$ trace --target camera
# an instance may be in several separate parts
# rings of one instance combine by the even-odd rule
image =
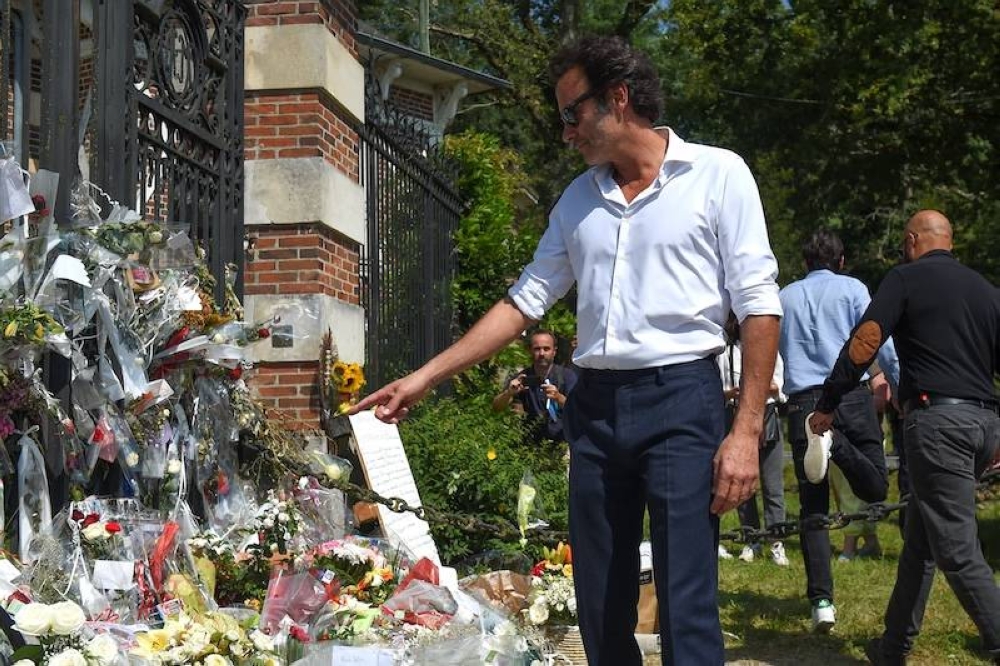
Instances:
[[[522,383],[525,387],[530,388],[537,388],[541,386],[543,382],[542,378],[535,375],[528,375],[523,378]]]

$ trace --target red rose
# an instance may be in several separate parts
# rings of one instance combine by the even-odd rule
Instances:
[[[234,368],[230,369],[228,373],[228,377],[232,380],[236,380],[240,379],[243,373],[243,369],[241,365],[239,365]]]
[[[271,334],[270,330],[267,328],[262,328],[257,331],[259,338],[264,339],[269,338]]]
[[[77,522],[84,520],[84,514],[79,509],[74,509],[71,514],[71,519]]]
[[[111,521],[105,524],[105,528],[107,532],[113,534],[121,532],[122,528],[120,524],[116,522]]]
[[[99,515],[96,513],[91,513],[84,518],[80,527],[85,528],[99,521]]]

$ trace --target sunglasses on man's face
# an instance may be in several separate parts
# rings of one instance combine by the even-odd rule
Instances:
[[[580,104],[604,91],[602,88],[593,88],[578,97],[560,110],[560,118],[565,125],[576,127],[580,120],[575,113]]]

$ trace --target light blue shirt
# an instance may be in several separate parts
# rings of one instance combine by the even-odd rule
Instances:
[[[784,392],[789,395],[811,388],[822,386],[854,328],[861,319],[871,300],[867,287],[855,278],[822,269],[810,272],[806,277],[785,287],[779,294],[784,315],[781,321],[779,350],[784,362]],[[899,363],[891,337],[878,352],[878,362],[894,388],[899,384]]]

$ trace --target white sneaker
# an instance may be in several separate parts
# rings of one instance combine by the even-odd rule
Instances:
[[[756,552],[754,546],[748,544],[743,547],[739,556],[738,555],[739,560],[749,563],[754,561],[755,556]]]
[[[733,555],[731,554],[720,544],[718,547],[718,558],[721,560],[729,560],[733,559]]]
[[[812,431],[809,424],[814,413],[810,413],[806,418],[807,448],[804,458],[803,464],[806,477],[811,483],[816,484],[820,483],[826,478],[832,443],[832,431],[828,431],[820,435],[815,435]]]
[[[778,541],[773,543],[770,548],[771,557],[776,565],[785,567],[790,566],[790,562],[785,552],[782,542]]]
[[[813,605],[812,610],[812,632],[827,634],[832,630],[836,622],[835,616],[836,610],[832,603],[828,600],[824,599]]]

